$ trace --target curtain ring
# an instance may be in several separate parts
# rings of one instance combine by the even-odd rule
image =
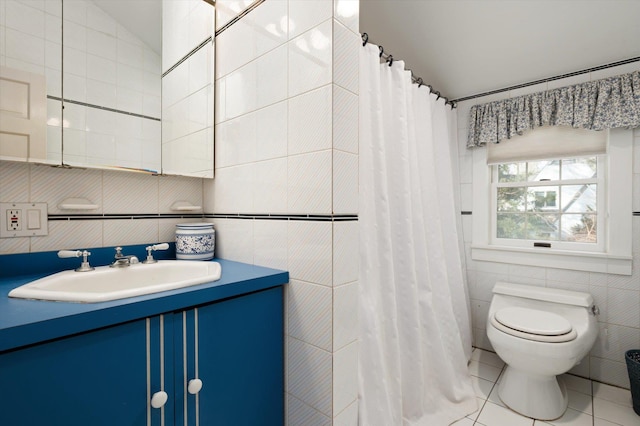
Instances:
[[[389,55],[387,59],[388,65],[391,67],[393,63],[394,60],[392,55]]]
[[[363,33],[361,36],[363,42],[362,45],[363,47],[368,43],[369,37],[367,33]]]
[[[383,46],[380,45],[378,46],[379,50],[379,57],[381,58],[384,52]]]
[[[416,81],[417,84],[418,82],[418,88],[420,88],[423,84],[423,80],[420,76]]]
[[[439,91],[436,91],[432,93],[437,95],[436,101],[439,100],[440,96],[441,98],[441,95]]]

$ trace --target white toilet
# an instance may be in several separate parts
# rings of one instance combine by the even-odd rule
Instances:
[[[556,419],[562,416],[568,406],[568,398],[564,384],[558,382],[556,376],[567,372],[585,357],[594,344],[598,330],[596,317],[597,309],[590,294],[563,290],[499,282],[495,284],[487,322],[487,335],[496,352],[507,366],[500,380],[498,391],[501,400],[511,409],[527,417],[544,420]]]

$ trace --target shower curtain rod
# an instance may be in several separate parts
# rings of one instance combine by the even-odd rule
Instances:
[[[418,84],[418,88],[424,85],[429,89],[430,94],[434,94],[437,96],[437,100],[442,97],[445,101],[445,105],[449,105],[453,109],[457,107],[456,103],[455,101],[451,101],[446,97],[442,95],[439,91],[434,90],[432,86],[424,83],[423,79],[420,77],[415,77],[411,69],[407,69],[411,74],[411,78],[413,83]],[[380,58],[387,62],[391,66],[394,60],[393,55],[385,53],[382,45],[378,45]],[[363,48],[369,41],[369,35],[365,32],[361,34]]]

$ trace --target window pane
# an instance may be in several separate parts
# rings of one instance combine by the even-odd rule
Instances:
[[[541,214],[533,214],[528,216],[528,238],[535,240],[559,240],[559,223],[560,215]]]
[[[561,177],[563,180],[576,179],[588,179],[597,177],[597,156],[588,158],[568,159],[562,160]]]
[[[584,185],[566,185],[561,187],[562,194],[562,212],[575,213],[597,212],[597,184],[586,184]]]
[[[528,163],[528,181],[553,180],[559,180],[560,160],[544,160],[542,161],[536,161]]]
[[[597,243],[597,216],[594,214],[566,214],[562,216],[562,229],[561,236],[562,241],[593,243]]]
[[[498,182],[520,182],[526,180],[526,163],[507,163],[498,165]]]
[[[526,191],[524,187],[504,187],[502,188],[497,188],[498,192],[497,197],[497,211],[516,211],[525,212],[525,199]]]
[[[497,226],[496,235],[498,238],[519,239],[525,238],[526,234],[526,214],[498,213],[497,216]]]
[[[558,196],[559,186],[546,186],[542,187],[531,187],[527,189],[527,211],[544,212],[557,212],[559,209],[559,201]]]

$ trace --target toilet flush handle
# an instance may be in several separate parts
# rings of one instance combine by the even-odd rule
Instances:
[[[591,306],[591,312],[594,316],[598,316],[600,313],[600,311],[598,307],[595,304]]]

